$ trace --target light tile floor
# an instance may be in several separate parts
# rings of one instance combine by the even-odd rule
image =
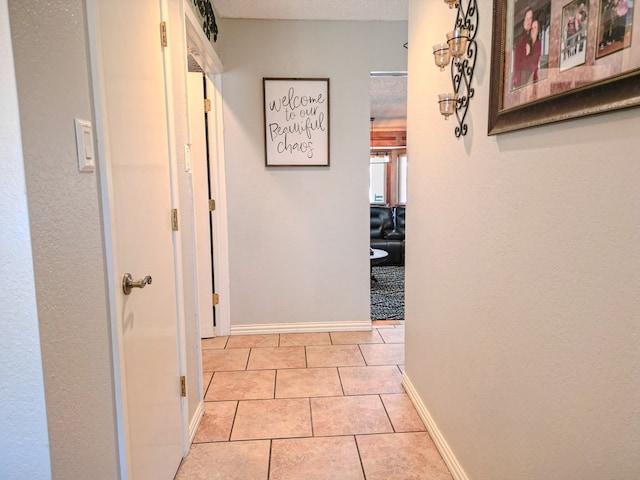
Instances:
[[[202,340],[205,400],[204,415],[189,454],[180,467],[175,480],[335,480],[363,480],[452,479],[449,472],[401,384],[401,376],[404,360],[404,322],[379,322],[371,332],[341,332],[219,337]]]

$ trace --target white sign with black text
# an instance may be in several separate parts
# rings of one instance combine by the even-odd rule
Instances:
[[[264,96],[265,142],[265,156],[266,166],[329,166],[329,79],[263,78]]]

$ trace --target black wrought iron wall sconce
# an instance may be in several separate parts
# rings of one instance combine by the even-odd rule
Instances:
[[[204,33],[210,41],[213,35],[213,41],[216,42],[218,34],[218,28],[211,0],[193,0],[193,3],[202,17],[202,28]]]
[[[441,113],[446,119],[455,114],[458,124],[455,128],[456,137],[467,134],[468,127],[465,121],[471,99],[475,92],[472,83],[477,55],[477,44],[475,39],[478,27],[478,15],[477,0],[443,0],[449,7],[458,9],[453,31],[446,34],[447,41],[433,46],[433,50],[435,62],[442,72],[451,61],[451,73],[453,92],[437,95]]]

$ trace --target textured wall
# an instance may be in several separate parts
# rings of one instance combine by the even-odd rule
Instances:
[[[47,424],[37,311],[23,160],[20,134],[18,104],[6,0],[0,0],[0,86],[0,104],[4,105],[0,110],[0,149],[2,153],[2,174],[0,178],[0,205],[4,225],[0,232],[0,249],[2,260],[0,264],[0,304],[0,404],[2,408],[0,415],[0,449],[2,456],[0,463],[0,478],[51,478]]]
[[[97,173],[78,173],[73,117],[91,120],[92,114],[84,3],[80,0],[53,2],[34,0],[9,1],[10,17],[14,48],[34,262],[52,469],[54,478],[89,478],[112,479],[118,477],[114,398],[109,325],[106,300],[106,285]]]
[[[375,70],[406,70],[406,22],[327,22],[226,20],[220,24],[223,35],[221,52],[225,65],[223,82],[230,260],[230,284],[232,304],[232,325],[313,322],[369,321],[369,207],[368,203],[369,161],[369,73]],[[330,167],[265,168],[262,95],[262,77],[330,77]]]
[[[476,94],[470,109],[470,133],[463,139],[454,138],[452,121],[444,122],[437,111],[436,94],[451,90],[449,72],[440,73],[427,53],[453,23],[452,13],[442,2],[410,1],[408,143],[410,158],[406,287],[406,372],[470,479],[518,480],[597,478],[635,479],[640,477],[640,377],[640,322],[640,171],[638,163],[640,108],[492,137],[486,135],[489,92],[489,55],[491,36],[491,10],[486,2],[480,2],[479,62]]]

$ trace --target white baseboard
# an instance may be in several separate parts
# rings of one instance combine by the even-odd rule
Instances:
[[[189,426],[189,447],[193,442],[199,426],[204,415],[204,402],[200,401],[198,405],[195,413],[191,422]]]
[[[353,321],[351,322],[311,322],[289,323],[263,324],[231,325],[231,335],[268,334],[291,333],[339,332],[352,331],[372,331],[372,321]]]
[[[436,424],[405,372],[402,373],[402,383],[408,395],[425,425],[436,447],[440,453],[450,472],[454,480],[468,480],[467,476]]]

